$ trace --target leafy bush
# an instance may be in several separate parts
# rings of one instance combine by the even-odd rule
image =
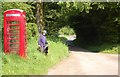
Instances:
[[[74,35],[75,33],[73,29],[68,26],[66,27],[64,27],[59,30],[59,34],[64,35]]]
[[[1,11],[3,15],[4,10],[5,11],[11,9],[15,9],[15,8],[23,10],[26,12],[26,17],[27,21],[32,21],[33,22],[35,18],[33,11],[33,10],[36,8],[28,3],[22,2],[10,2],[12,3],[6,2],[1,2],[0,4],[2,4],[2,11]]]
[[[38,32],[37,29],[38,31],[37,26],[35,23],[27,23],[27,36],[29,40],[31,37],[37,37],[38,36]]]
[[[120,54],[120,44],[118,44],[118,54]]]
[[[109,43],[103,43],[105,44],[100,43],[94,44],[94,43],[90,45],[91,44],[85,44],[79,45],[81,44],[78,45],[76,41],[74,43],[81,47],[90,51],[93,52],[105,53],[112,54],[116,54],[120,53],[119,51],[120,47],[120,44],[109,44],[111,43],[107,44]]]

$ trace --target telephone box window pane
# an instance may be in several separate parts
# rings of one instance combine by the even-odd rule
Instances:
[[[6,23],[11,24],[19,24],[19,21],[9,21]]]

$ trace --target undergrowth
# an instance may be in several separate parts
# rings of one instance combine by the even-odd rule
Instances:
[[[120,44],[114,43],[115,44],[111,43],[100,43],[98,42],[94,43],[90,43],[86,44],[78,42],[75,40],[74,39],[74,44],[79,47],[89,50],[91,52],[99,53],[97,52],[102,53],[115,54],[116,54],[120,53],[119,51],[120,47]]]
[[[46,75],[48,71],[48,69],[55,65],[56,63],[60,62],[60,61],[68,56],[68,47],[64,44],[62,39],[60,38],[56,38],[50,37],[48,38],[49,46],[49,51],[48,56],[46,56],[38,51],[37,49],[38,45],[37,44],[37,40],[35,38],[31,38],[28,43],[27,59],[21,58],[17,55],[15,54],[4,54],[3,52],[3,62],[2,66],[3,65],[2,69],[3,69],[2,73],[5,75]]]

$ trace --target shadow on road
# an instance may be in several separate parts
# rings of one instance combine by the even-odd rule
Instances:
[[[89,50],[85,50],[85,49],[73,46],[68,46],[69,50],[69,51],[80,52],[91,52]]]
[[[69,48],[69,51],[80,52],[89,52],[98,53],[102,51],[112,50],[113,48],[117,48],[118,46],[119,45],[110,43],[109,44],[107,43],[103,43],[105,42],[96,44],[93,43],[93,45],[88,43],[88,45],[84,46],[83,45],[79,46],[81,45],[77,46],[72,42],[76,39],[76,35],[70,35],[72,36],[68,36],[67,39],[66,44]],[[117,53],[119,51],[116,49],[117,50],[114,49],[114,53]],[[83,47],[84,47],[84,48],[83,49]]]
[[[76,52],[89,52],[98,53],[100,51],[92,51],[85,49],[81,47],[76,46],[73,44],[73,40],[67,40],[66,43],[68,45],[69,51]]]

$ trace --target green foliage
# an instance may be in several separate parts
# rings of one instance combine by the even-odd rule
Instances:
[[[64,27],[59,30],[59,34],[62,35],[74,35],[75,33],[73,29],[68,26],[66,27]]]
[[[95,3],[97,2],[89,3],[78,3],[80,2],[76,3],[75,4],[76,9],[69,7],[71,8],[67,8],[72,10],[67,10],[65,15],[67,15],[67,20],[64,15],[65,22],[73,28],[74,28],[75,32],[77,36],[77,40],[82,43],[86,43],[87,44],[91,42],[91,43],[96,42],[101,42],[105,43],[103,42],[115,43],[119,41],[120,41],[119,37],[118,39],[119,34],[120,36],[118,28],[120,27],[119,24],[120,10],[119,12],[120,7],[117,5],[120,5],[120,4],[116,2],[114,3],[99,3],[101,2]],[[84,9],[82,7],[80,8],[78,7],[81,6],[83,5],[88,7],[85,8],[84,6]],[[85,9],[88,8],[89,12],[88,13]],[[77,5],[77,4],[81,4],[78,6]],[[79,8],[80,9],[82,10],[80,12]],[[72,6],[72,3],[71,4]],[[113,7],[110,7],[111,6]]]
[[[120,44],[118,44],[118,54],[120,54]]]
[[[3,24],[2,20],[4,20],[2,18],[3,16],[1,12],[0,15],[0,33],[1,35],[2,27],[2,22]],[[2,4],[0,2],[0,13],[2,10]]]
[[[52,35],[53,36],[47,36],[48,40],[55,42],[60,42],[64,44],[65,44],[65,43],[67,39],[66,37],[60,37]],[[54,40],[53,41],[53,39],[54,39]]]
[[[1,77],[2,73],[1,75],[2,69],[2,56],[3,44],[3,39],[2,34],[3,36],[2,25],[2,14],[0,13],[0,76]],[[0,3],[0,12],[3,11],[2,10],[2,6],[1,8],[2,4]]]
[[[2,51],[0,49],[0,71],[1,73],[2,71]],[[0,77],[2,74],[0,73]]]
[[[89,10],[93,8],[90,6],[92,4],[89,2],[74,2],[74,6],[75,6],[77,10],[78,8],[79,12],[87,11],[85,12],[88,13],[89,13]]]
[[[79,42],[78,40],[74,40],[74,45],[79,46],[77,47],[81,47],[90,51],[91,52],[98,53],[96,52],[103,53],[112,54],[116,54],[120,53],[119,51],[120,45],[120,44],[114,43],[115,44],[111,43],[100,43],[102,42],[90,43],[91,44],[87,43],[89,44]]]
[[[91,46],[87,47],[87,49],[94,52],[95,51],[97,51],[101,53],[105,53],[114,54],[118,54],[118,46],[120,46],[120,45],[114,44],[103,44],[101,45]]]
[[[38,32],[38,28],[36,24],[34,23],[27,23],[27,36],[29,40],[31,37],[36,37],[36,39],[39,35]]]
[[[9,2],[11,3],[7,2],[2,2],[2,8],[3,6],[2,11],[2,15],[4,11],[11,9],[20,9],[25,11],[27,16],[27,21],[33,21],[35,18],[34,14],[33,16],[33,11],[35,8],[35,7],[31,5],[24,2]]]
[[[45,29],[49,32],[47,33],[53,35],[59,32],[57,31],[64,25],[61,24],[59,19],[61,15],[60,12],[61,14],[61,7],[56,3],[44,3],[44,9],[43,10],[44,12],[45,24],[46,22]]]
[[[90,4],[92,3],[87,2],[89,3],[85,2],[87,3],[73,2],[75,3],[69,2],[60,2],[56,3],[44,3],[44,7],[43,11],[44,9],[45,22],[46,24],[45,29],[47,29],[49,34],[53,34],[58,33],[59,29],[67,25],[67,23],[68,25],[70,21],[68,20],[69,16],[78,14],[79,12],[83,12],[85,10],[88,14],[89,10],[90,8],[91,10]]]
[[[37,48],[38,47],[36,38],[31,38],[28,43],[28,45],[27,58],[25,59],[19,57],[18,55],[14,54],[2,54],[4,55],[3,60],[3,70],[2,74],[7,75],[43,75],[47,74],[48,69],[60,61],[68,56],[68,49],[66,45],[62,43],[62,42],[61,38],[56,38],[50,37],[48,38],[49,46],[49,51],[48,56],[46,56],[38,51]]]
[[[105,53],[114,54],[118,54],[118,47],[113,47],[110,49],[106,49],[101,52]]]

